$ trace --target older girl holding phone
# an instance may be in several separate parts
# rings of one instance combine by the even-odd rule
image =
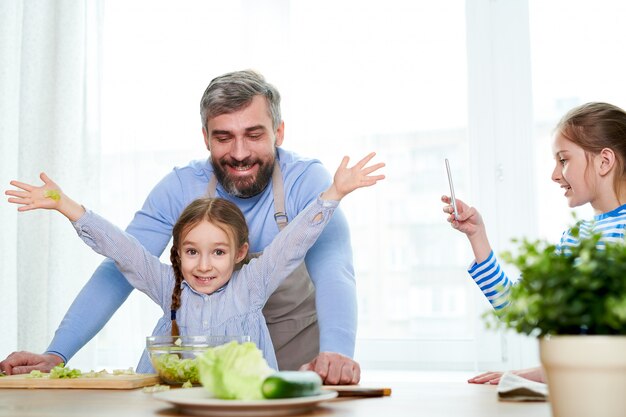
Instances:
[[[578,245],[579,240],[597,232],[602,233],[602,242],[624,241],[624,230],[626,223],[626,111],[611,104],[594,102],[585,104],[570,110],[557,125],[552,146],[555,163],[551,179],[559,185],[570,208],[590,204],[595,212],[595,218],[580,222],[580,237],[573,236],[570,229],[564,231],[557,249],[567,254],[571,247]],[[478,210],[456,198],[457,216],[450,197],[444,195],[441,200],[446,204],[443,208],[452,227],[466,234],[471,245],[475,258],[468,272],[495,310],[504,309],[509,303],[508,296],[512,283],[501,267],[490,245],[483,220]],[[468,380],[472,383],[498,383],[502,372],[488,372]],[[540,367],[512,372],[530,379],[543,382],[544,376]]]

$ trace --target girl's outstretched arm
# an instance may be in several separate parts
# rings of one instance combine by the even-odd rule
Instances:
[[[45,209],[56,210],[65,216],[71,221],[76,221],[85,213],[85,209],[62,192],[61,188],[44,173],[40,173],[40,178],[44,184],[40,186],[35,186],[14,180],[9,183],[20,190],[6,190],[5,194],[9,196],[8,202],[20,205],[17,211],[26,211],[38,209]]]

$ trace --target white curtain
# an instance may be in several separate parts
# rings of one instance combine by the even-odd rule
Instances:
[[[44,171],[61,185],[63,190],[81,202],[93,206],[98,204],[99,119],[98,101],[101,12],[99,0],[76,0],[3,0],[0,5],[0,181],[3,190],[9,188],[9,180],[16,179],[31,183],[39,183],[38,173]],[[32,212],[17,214],[15,206],[3,201],[0,206],[0,251],[2,258],[0,265],[0,315],[3,319],[0,328],[0,358],[15,350],[43,351],[50,341],[65,311],[94,268],[97,259],[84,249],[68,221],[59,214],[50,212]]]

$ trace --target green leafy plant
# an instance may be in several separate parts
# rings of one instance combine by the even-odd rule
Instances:
[[[489,319],[495,319],[498,326],[503,326],[524,334],[537,336],[586,334],[593,335],[626,335],[626,245],[622,243],[603,243],[598,233],[587,238],[582,238],[578,246],[571,248],[571,253],[560,253],[555,246],[544,240],[531,241],[526,239],[520,241],[517,256],[508,251],[502,254],[503,260],[516,266],[521,273],[521,279],[511,288],[509,305],[501,311],[488,313]],[[578,236],[578,230],[575,226],[573,234]]]

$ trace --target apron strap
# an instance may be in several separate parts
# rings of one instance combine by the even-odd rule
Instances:
[[[288,218],[285,210],[284,189],[282,174],[278,161],[275,159],[272,176],[272,182],[274,202],[275,212],[274,217],[278,227],[281,232],[288,223]],[[213,198],[216,196],[217,182],[216,176],[212,174],[207,187],[207,196]]]
[[[282,173],[279,166],[278,162],[276,159],[274,166],[272,177],[274,202],[275,212],[274,217],[280,231],[281,231],[287,226],[288,222],[288,218],[285,209],[284,191],[284,187]]]
[[[215,198],[216,194],[217,182],[216,176],[212,175],[210,179],[207,187],[207,191],[206,195],[211,198]]]

